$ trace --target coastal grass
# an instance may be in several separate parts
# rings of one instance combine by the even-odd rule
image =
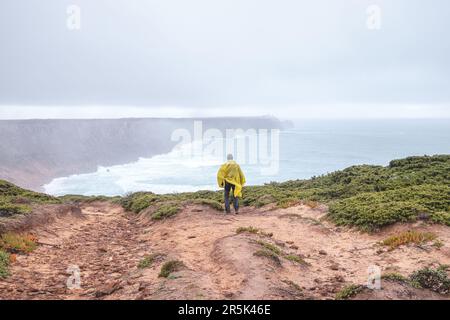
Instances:
[[[64,203],[83,203],[102,202],[107,201],[114,202],[118,202],[122,199],[121,198],[120,196],[108,197],[110,196],[94,196],[74,195],[66,195],[62,196],[59,196],[58,199],[62,201]]]
[[[421,219],[429,222],[442,224],[450,226],[450,155],[436,155],[434,156],[416,156],[391,161],[388,166],[362,165],[353,166],[321,176],[315,176],[310,179],[300,180],[292,180],[280,183],[273,182],[258,186],[244,186],[243,191],[243,198],[239,200],[242,206],[261,207],[270,204],[282,208],[302,203],[314,209],[321,203],[327,204],[329,211],[327,217],[331,221],[338,225],[353,227],[366,231],[376,231],[386,226],[399,222],[412,222]],[[120,202],[126,210],[138,213],[152,206],[158,206],[162,203],[169,202],[175,202],[181,205],[189,201],[196,201],[219,209],[223,204],[223,191],[199,191],[191,192],[159,195],[149,192],[140,192],[129,194],[121,198]]]
[[[223,205],[218,201],[211,199],[206,199],[200,198],[202,199],[195,199],[193,202],[193,203],[202,205],[207,206],[215,210],[219,211],[223,211],[224,209]]]
[[[11,183],[4,180],[0,180],[0,217],[10,217],[16,215],[21,215],[31,213],[33,204],[52,204],[61,203],[61,200],[52,196],[23,189]]]
[[[0,249],[8,252],[13,253],[27,254],[33,252],[37,247],[37,240],[35,236],[31,234],[26,234],[18,233],[8,232],[0,235]]]
[[[421,289],[426,289],[444,295],[450,295],[450,278],[448,274],[449,265],[440,265],[434,268],[425,267],[415,271],[408,276],[404,276],[397,272],[389,272],[381,275],[381,279],[389,281],[396,282],[416,288]],[[341,300],[350,298],[363,291],[364,287],[365,286],[352,284],[345,287],[336,294],[336,299]]]
[[[181,206],[177,203],[167,203],[160,205],[153,213],[150,219],[157,220],[162,220],[171,217],[175,215],[181,211]]]
[[[154,253],[149,255],[144,256],[142,260],[139,262],[137,267],[140,269],[143,269],[151,267],[157,260],[165,256],[163,255],[165,254],[158,253]]]
[[[360,285],[351,284],[347,286],[346,286],[337,293],[335,297],[336,300],[346,300],[351,298],[352,297],[353,297],[364,290],[364,286]]]
[[[247,226],[249,227],[240,227],[236,229],[236,232],[237,234],[244,233],[258,234],[260,231],[259,229],[251,226]]]
[[[298,255],[292,254],[287,254],[289,255],[285,255],[284,258],[290,261],[303,265],[308,265],[308,264],[303,258]]]
[[[388,280],[401,283],[409,283],[409,279],[406,277],[397,272],[387,272],[389,273],[382,274],[381,279]]]
[[[436,239],[438,237],[434,233],[428,232],[424,232],[412,230],[408,230],[398,234],[390,236],[381,242],[381,245],[388,246],[391,251],[401,246],[409,244],[413,244],[420,245],[425,243]]]
[[[428,289],[441,294],[448,295],[450,292],[450,279],[447,273],[448,266],[442,265],[434,269],[432,268],[424,268],[416,271],[410,276],[409,281],[412,285],[418,288],[423,288]]]
[[[10,254],[5,251],[1,249],[0,250],[0,279],[8,277],[10,273],[9,270],[10,258]]]
[[[160,270],[159,277],[163,277],[165,278],[169,277],[171,273],[181,270],[184,266],[184,264],[182,261],[178,260],[171,260],[169,261],[164,263]]]
[[[266,249],[260,249],[260,250],[255,251],[253,255],[259,257],[263,257],[268,259],[272,261],[277,265],[281,265],[281,261],[278,254],[273,251]]]
[[[282,254],[283,253],[282,250],[275,245],[271,243],[265,241],[259,240],[258,240],[255,242],[264,248],[264,249],[272,252],[278,256]]]

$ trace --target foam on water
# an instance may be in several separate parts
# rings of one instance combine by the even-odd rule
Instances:
[[[450,154],[450,121],[430,121],[351,122],[338,124],[321,122],[313,124],[309,123],[299,129],[285,131],[280,134],[280,151],[279,172],[273,176],[261,176],[261,166],[257,164],[251,165],[241,163],[249,185],[261,184],[272,181],[283,181],[291,179],[301,179],[323,174],[357,164],[370,164],[387,165],[390,160],[413,155],[436,154]],[[157,193],[166,193],[218,189],[216,183],[216,174],[219,166],[224,160],[224,154],[202,153],[200,141],[179,146],[167,154],[158,155],[151,158],[141,158],[136,162],[108,167],[99,167],[96,172],[69,176],[55,179],[43,187],[47,193],[55,195],[73,194],[92,195],[122,195],[128,192],[143,191],[151,191]]]

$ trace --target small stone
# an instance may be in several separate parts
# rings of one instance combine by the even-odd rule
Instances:
[[[339,270],[339,265],[335,263],[334,263],[329,266],[331,270],[336,270],[334,271]]]
[[[95,296],[98,298],[104,296],[109,295],[113,293],[121,288],[121,286],[119,282],[111,282],[113,283],[106,284],[98,289],[95,293]]]

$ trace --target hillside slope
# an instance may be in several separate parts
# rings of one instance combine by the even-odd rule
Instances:
[[[10,276],[0,280],[0,299],[334,299],[350,285],[366,285],[368,278],[368,266],[378,265],[384,274],[394,273],[406,276],[421,268],[450,264],[450,233],[448,227],[421,223],[410,225],[398,225],[376,234],[368,234],[340,228],[322,219],[327,209],[322,206],[313,209],[303,204],[284,209],[246,207],[240,215],[227,215],[203,205],[187,205],[174,217],[159,221],[150,220],[145,212],[139,215],[124,212],[120,206],[103,201],[81,205],[81,216],[65,215],[52,222],[33,229],[33,235],[39,240],[39,247],[29,254],[18,254],[10,267]],[[367,299],[385,293],[384,298],[449,299],[447,295],[382,279],[382,291],[361,291],[361,298]],[[420,232],[433,232],[442,245],[437,247],[434,242],[404,245],[393,250],[379,243],[388,237],[410,229]],[[81,287],[69,289],[66,285],[75,267],[80,269]]]
[[[450,259],[450,199],[449,184],[450,155],[441,155],[430,157],[413,157],[392,161],[389,166],[356,166],[312,179],[245,187],[240,215],[223,215],[222,192],[204,191],[189,193],[158,195],[148,192],[141,192],[117,198],[72,196],[54,197],[22,189],[6,181],[0,181],[0,299],[336,299],[449,299],[450,285],[449,271]],[[381,290],[368,289],[369,268],[381,268]],[[74,278],[73,270],[78,270],[81,282],[78,288],[68,286]]]

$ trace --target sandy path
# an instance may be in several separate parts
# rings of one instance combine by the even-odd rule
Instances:
[[[104,203],[82,208],[83,218],[65,217],[50,225],[34,230],[38,237],[41,244],[32,254],[18,257],[11,270],[12,275],[4,280],[0,280],[0,298],[14,299],[86,299],[105,296],[119,289],[123,291],[133,285],[132,281],[126,282],[132,276],[141,252],[146,252],[145,244],[140,244],[136,242],[137,226],[123,214],[122,208]],[[79,267],[80,283],[81,288],[67,288],[67,281],[71,275],[75,275],[74,271],[69,271]]]
[[[188,206],[175,217],[164,221],[153,222],[146,217],[127,214],[118,206],[106,203],[96,203],[82,208],[82,218],[66,217],[46,226],[33,230],[42,244],[32,254],[18,257],[11,269],[12,275],[4,280],[0,280],[0,299],[250,299],[331,299],[339,289],[350,283],[363,284],[367,282],[369,265],[377,265],[384,271],[396,271],[405,275],[424,266],[450,263],[450,235],[448,227],[421,225],[398,225],[377,234],[371,235],[336,227],[321,219],[325,213],[324,208],[313,209],[303,206],[272,210],[244,208],[240,215],[226,215],[203,206]],[[408,228],[414,228],[435,232],[444,244],[443,248],[408,246],[389,252],[376,244],[389,235]],[[263,257],[252,255],[261,247],[257,240],[275,244],[283,253],[280,257],[280,264]],[[186,267],[167,278],[157,277],[162,265],[167,260],[181,260]],[[71,265],[80,269],[81,288],[67,288],[67,279],[74,273],[66,272]],[[146,254],[159,253],[164,256],[147,269],[136,268],[139,262]],[[237,227],[253,226],[267,233],[273,233],[272,237],[250,234],[236,234]],[[301,256],[309,265],[304,265],[287,260],[282,255],[293,254]]]

